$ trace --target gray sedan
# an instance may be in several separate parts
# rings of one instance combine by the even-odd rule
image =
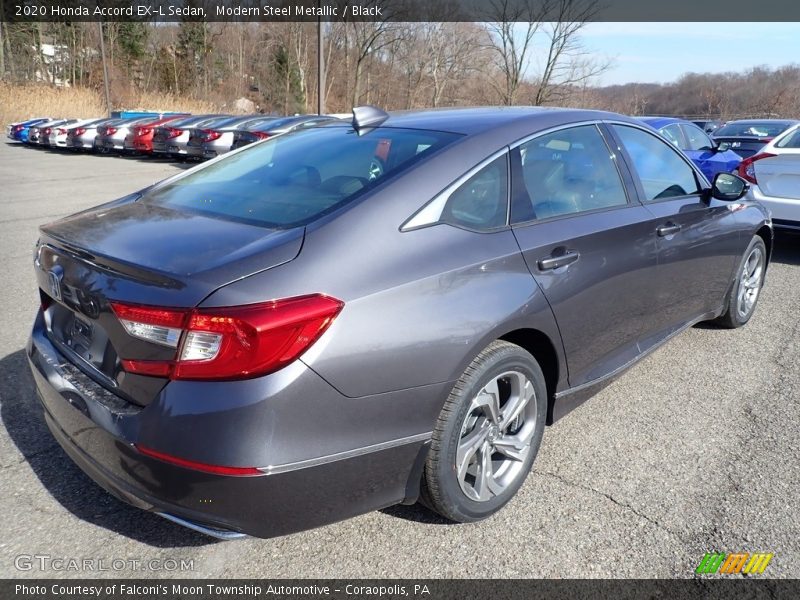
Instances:
[[[687,327],[707,320],[727,329],[746,325],[755,312],[773,245],[770,217],[762,206],[745,198],[747,182],[724,172],[710,182],[678,149],[638,121],[609,112],[498,107],[391,114],[361,106],[350,123],[335,123],[269,139],[119,199],[43,226],[33,262],[40,299],[27,352],[46,421],[55,439],[88,475],[122,500],[218,538],[283,535],[399,503],[422,501],[448,519],[464,523],[490,517],[510,501],[530,473],[547,425],[563,417],[621,373]],[[677,395],[686,382],[670,382]]]

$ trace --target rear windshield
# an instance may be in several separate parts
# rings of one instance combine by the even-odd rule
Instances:
[[[715,137],[734,136],[769,137],[775,137],[787,129],[793,123],[789,121],[742,121],[727,124],[716,130],[713,134]]]
[[[781,139],[774,145],[779,148],[783,148],[800,149],[800,125]]]
[[[141,202],[274,228],[288,228],[306,224],[364,194],[389,176],[399,173],[457,139],[460,135],[436,131],[380,128],[358,135],[349,127],[334,126],[308,129],[289,136],[280,136],[254,145],[216,162],[211,163],[171,183],[154,188],[143,197]]]

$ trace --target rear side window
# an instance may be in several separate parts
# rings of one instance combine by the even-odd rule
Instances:
[[[670,144],[666,143],[656,136],[637,128],[619,125],[613,125],[633,163],[634,169],[638,175],[644,190],[646,202],[695,194],[699,191],[698,183],[693,169]]]
[[[442,222],[480,231],[489,230],[506,225],[508,200],[508,161],[507,154],[503,154],[473,175],[451,193],[442,213]]]
[[[800,149],[800,126],[792,132],[788,134],[783,138],[774,145],[779,148],[783,148]]]
[[[523,193],[515,193],[512,208],[512,221],[517,223],[538,219],[543,219],[613,207],[627,205],[627,197],[612,154],[599,131],[594,125],[571,128],[540,136],[520,146],[518,155],[521,166],[522,182],[515,181],[515,190],[518,186]]]
[[[681,138],[680,130],[677,124],[673,124],[662,128],[660,132],[667,139],[677,147],[681,148],[683,145],[683,141]]]
[[[402,172],[461,136],[452,133],[380,127],[358,134],[348,126],[306,129],[290,136],[277,136],[205,166],[183,177],[153,189],[144,196],[141,202],[274,228],[287,228],[303,225],[351,201],[377,186],[388,177]]]

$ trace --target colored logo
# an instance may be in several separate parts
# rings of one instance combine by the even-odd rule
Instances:
[[[762,574],[773,557],[774,553],[706,553],[695,571],[698,574],[711,574],[715,573],[726,574],[737,574],[742,573],[751,575]]]

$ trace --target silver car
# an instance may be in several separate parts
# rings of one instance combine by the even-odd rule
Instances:
[[[29,145],[48,146],[49,144],[49,140],[50,130],[54,127],[73,121],[75,121],[66,119],[60,118],[44,122],[30,128],[29,132],[28,141]]]
[[[221,117],[202,126],[189,129],[189,139],[186,146],[187,155],[196,158],[204,158],[206,149],[210,143],[220,154],[230,151],[233,140],[233,131],[249,123],[264,118],[257,115],[249,115],[236,117]]]
[[[758,201],[770,210],[774,227],[776,228],[800,231],[800,122],[777,137],[762,148],[760,152],[743,160],[738,167],[738,175],[750,182],[751,187],[748,195],[750,199]]]
[[[153,136],[153,153],[157,155],[184,156],[188,154],[187,146],[190,138],[190,130],[194,128],[202,128],[207,127],[220,119],[232,118],[230,115],[195,115],[181,120],[169,123],[156,129]]]
[[[73,122],[69,122],[56,126],[50,127],[50,133],[48,137],[50,147],[67,148],[68,146],[68,135],[71,130],[89,124],[98,122],[103,119],[95,118],[90,119],[80,119]]]
[[[134,125],[154,120],[152,116],[145,117],[118,119],[110,122],[97,128],[97,133],[95,145],[100,152],[125,152],[125,139]]]
[[[97,133],[97,128],[116,120],[112,118],[105,118],[94,122],[76,126],[68,130],[67,134],[66,143],[67,147],[78,149],[90,150],[94,150]]]

